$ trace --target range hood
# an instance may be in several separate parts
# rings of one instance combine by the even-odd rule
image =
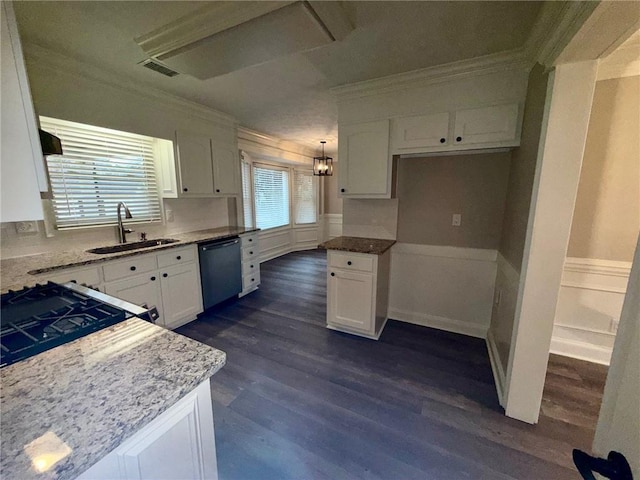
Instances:
[[[137,43],[149,57],[156,59],[177,72],[190,75],[203,80],[211,78],[251,66],[261,64],[282,56],[305,51],[343,39],[353,30],[340,2],[324,1],[286,1],[264,2],[260,1],[232,2],[213,2],[189,15],[136,39]]]
[[[43,155],[62,155],[63,152],[60,139],[56,136],[50,133],[43,130],[39,129],[39,134]]]

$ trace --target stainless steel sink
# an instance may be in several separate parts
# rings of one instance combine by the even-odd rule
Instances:
[[[153,247],[178,242],[176,239],[166,239],[162,238],[153,240],[141,241],[102,247],[87,250],[88,253],[101,254],[108,254]]]

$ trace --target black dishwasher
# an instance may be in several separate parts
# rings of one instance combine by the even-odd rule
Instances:
[[[199,259],[204,309],[207,309],[225,300],[235,296],[242,291],[241,264],[241,257],[240,238],[233,238],[210,242],[199,245]]]

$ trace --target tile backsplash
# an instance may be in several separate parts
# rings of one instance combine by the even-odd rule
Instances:
[[[112,226],[93,228],[76,229],[64,231],[54,231],[54,236],[46,237],[44,222],[38,221],[38,233],[17,233],[15,223],[0,223],[0,252],[2,259],[53,251],[62,251],[81,248],[89,248],[117,243],[116,228]],[[130,240],[135,241],[138,237],[140,232],[146,232],[148,238],[168,237],[172,234],[206,229],[236,224],[235,218],[229,218],[229,204],[235,201],[224,198],[204,199],[164,199],[165,222],[161,223],[135,224],[129,225],[135,232],[129,235]]]

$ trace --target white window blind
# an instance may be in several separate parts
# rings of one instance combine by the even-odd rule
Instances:
[[[251,192],[251,179],[250,175],[251,171],[251,164],[248,162],[242,161],[241,166],[242,183],[243,203],[244,226],[248,228],[253,228],[253,202]]]
[[[311,171],[295,170],[294,173],[293,198],[294,218],[295,224],[312,224],[317,222],[317,210],[318,188],[317,177],[314,177]]]
[[[152,222],[161,220],[161,211],[153,157],[153,138],[97,127],[40,116],[41,128],[60,137],[64,154],[46,157],[53,195],[53,206],[58,229],[117,224],[117,205],[121,200],[127,204],[134,218],[128,222]]]
[[[255,202],[256,224],[257,228],[266,229],[289,225],[290,221],[289,216],[289,175],[287,170],[281,168],[263,165],[258,165],[254,164],[253,172],[254,176],[254,190]]]

